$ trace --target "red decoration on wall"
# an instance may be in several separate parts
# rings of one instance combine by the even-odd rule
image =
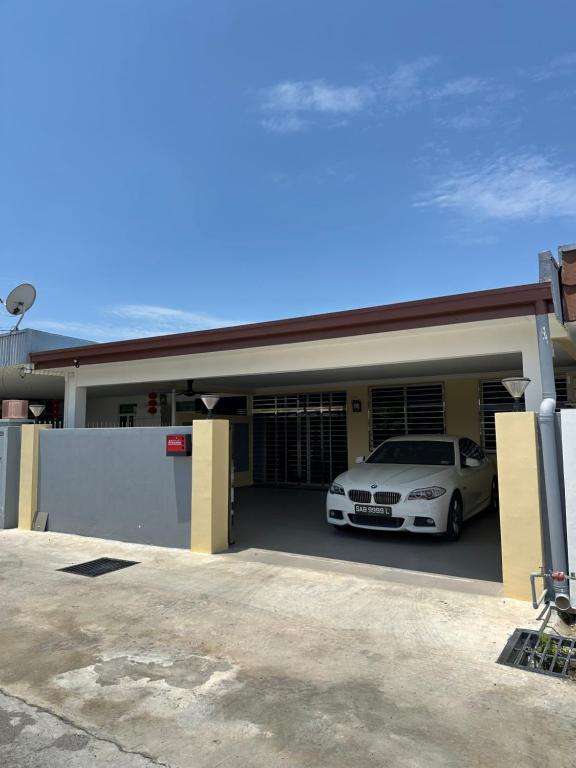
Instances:
[[[157,414],[157,404],[158,406],[157,398],[158,396],[156,392],[149,392],[148,395],[148,413],[152,415]]]

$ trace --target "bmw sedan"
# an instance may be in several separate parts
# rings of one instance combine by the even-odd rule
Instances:
[[[460,538],[464,521],[489,506],[498,509],[498,489],[495,469],[478,444],[467,438],[443,435],[421,435],[390,438],[382,443],[366,458],[357,459],[357,466],[337,476],[327,494],[327,520],[333,526],[436,534],[448,541],[455,541]]]

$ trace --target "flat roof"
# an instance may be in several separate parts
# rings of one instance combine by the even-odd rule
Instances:
[[[35,353],[30,356],[37,369],[71,367],[76,359],[79,364],[99,364],[273,345],[310,341],[486,320],[543,314],[553,311],[550,283],[536,283],[524,285],[344,311],[213,329],[112,342]]]

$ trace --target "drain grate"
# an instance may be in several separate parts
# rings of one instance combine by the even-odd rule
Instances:
[[[95,560],[66,567],[57,570],[65,572],[91,577],[95,577],[132,566],[139,563],[137,561],[133,561],[103,557]]]
[[[508,666],[551,676],[563,678],[576,676],[576,638],[569,638],[558,635],[546,634],[536,631],[524,629],[516,629],[508,641],[499,658],[497,663]]]

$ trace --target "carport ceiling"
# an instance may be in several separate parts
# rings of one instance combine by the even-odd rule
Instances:
[[[64,395],[64,376],[52,374],[39,374],[35,373],[22,377],[20,373],[22,366],[10,366],[8,367],[0,367],[0,399],[23,399],[27,400],[38,399],[62,399]]]
[[[235,387],[241,391],[255,389],[311,385],[338,384],[387,380],[398,380],[422,377],[440,379],[447,376],[476,375],[498,372],[511,372],[522,370],[521,354],[513,354],[486,356],[457,359],[439,360],[397,364],[392,364],[300,372],[292,372],[262,375],[252,375],[230,378],[209,379],[197,382],[199,386],[216,390],[221,389],[225,391]]]
[[[498,373],[513,373],[521,370],[521,354],[497,355],[380,366],[371,366],[299,372],[290,372],[204,379],[194,379],[194,389],[199,392],[214,391],[248,393],[255,390],[307,386],[318,386],[349,383],[389,380],[401,380],[421,377],[441,379],[448,376],[482,376]],[[151,382],[95,387],[89,387],[88,397],[144,395],[151,390],[168,393],[174,388],[179,391],[186,389],[186,381],[173,381]],[[566,361],[557,359],[557,365],[576,364],[566,356]]]

